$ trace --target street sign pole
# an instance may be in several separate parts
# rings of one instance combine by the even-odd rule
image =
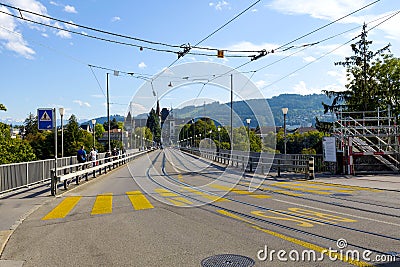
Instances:
[[[57,134],[56,115],[56,110],[55,108],[51,111],[53,111],[53,117],[52,115],[53,120],[54,138],[55,147],[54,166],[54,173],[52,178],[50,179],[52,180],[51,185],[51,193],[54,197],[56,195],[57,191]]]
[[[55,196],[57,188],[56,189],[57,177],[57,137],[56,116],[56,110],[54,107],[53,109],[49,108],[42,108],[37,110],[38,118],[38,130],[54,130],[54,143],[55,147],[54,166],[54,173],[51,174],[51,195]]]

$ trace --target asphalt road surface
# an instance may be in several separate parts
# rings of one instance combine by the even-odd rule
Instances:
[[[203,266],[259,266],[400,266],[400,193],[355,186],[324,183],[318,181],[263,179],[242,174],[236,169],[225,168],[180,152],[174,148],[155,151],[111,172],[45,203],[28,217],[15,231],[8,242],[1,257],[3,265],[16,266]]]

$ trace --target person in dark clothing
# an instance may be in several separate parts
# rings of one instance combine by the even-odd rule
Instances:
[[[84,151],[84,146],[81,146],[81,148],[82,149],[78,150],[77,155],[77,159],[79,163],[83,163],[87,161],[86,160],[87,155],[85,149]]]

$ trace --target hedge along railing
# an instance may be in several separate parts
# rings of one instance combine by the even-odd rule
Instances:
[[[52,182],[55,183],[52,187],[52,195],[57,195],[57,184],[62,182],[65,190],[67,190],[72,180],[74,180],[77,185],[80,183],[81,178],[85,177],[86,182],[91,174],[94,179],[97,173],[101,176],[102,172],[107,173],[107,168],[110,172],[110,170],[125,164],[130,161],[153,150],[140,151],[142,152],[131,153],[99,159],[98,160],[75,164],[58,168],[56,174],[54,174],[55,170],[51,168],[51,173],[53,178]]]
[[[225,150],[215,151],[204,149],[199,150],[191,148],[192,149],[182,148],[180,149],[195,155],[215,161],[228,166],[239,168],[245,171],[254,172],[256,171],[260,174],[268,174],[271,170],[276,172],[279,177],[282,171],[305,174],[305,177],[309,178],[310,168],[310,158],[313,158],[313,172],[325,172],[329,171],[332,172],[332,165],[323,161],[322,155],[291,154],[275,154],[264,152],[255,152],[235,151]]]
[[[42,183],[50,180],[52,176],[51,171],[54,167],[54,159],[49,159],[45,160],[28,162],[0,165],[0,194],[6,193],[11,191],[20,189],[25,187],[29,187],[34,185],[38,183]],[[70,157],[57,158],[57,167],[59,168],[72,165],[78,163],[75,155]],[[105,157],[105,153],[99,153],[99,159],[103,159]]]

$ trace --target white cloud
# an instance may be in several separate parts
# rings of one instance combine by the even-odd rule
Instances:
[[[138,67],[141,69],[143,69],[147,67],[147,65],[143,62],[142,62],[138,64]]]
[[[136,103],[133,103],[132,101],[131,105],[131,109],[134,116],[144,113],[147,113],[148,111],[148,109],[144,106],[140,104]]]
[[[68,39],[72,38],[71,33],[68,32],[64,30],[61,30],[57,32],[56,35],[64,39]]]
[[[264,80],[258,80],[260,81],[256,81],[254,84],[258,87],[256,88],[260,88],[260,89],[265,87],[267,84],[268,83]]]
[[[50,1],[50,4],[56,6],[60,6],[60,4],[54,1]]]
[[[308,57],[304,57],[303,60],[308,63],[312,62],[316,60],[316,58],[312,56],[306,56]]]
[[[313,88],[307,87],[305,82],[304,81],[300,81],[299,83],[294,86],[293,91],[294,93],[304,95],[314,94],[315,93],[320,94],[321,92],[321,88]]]
[[[88,102],[84,102],[80,100],[74,100],[73,103],[75,103],[82,107],[84,106],[87,107],[91,107],[91,106]]]
[[[67,5],[64,7],[64,11],[70,13],[77,13],[77,12],[74,6]]]
[[[220,1],[213,3],[215,2],[210,2],[209,5],[210,7],[214,7],[215,9],[221,11],[219,10],[226,9],[231,9],[229,2],[222,0],[224,1]]]
[[[18,30],[15,21],[12,17],[2,13],[0,13],[0,25],[3,25],[0,28],[0,40],[4,40],[4,42],[1,42],[0,45],[11,51],[15,52],[20,55],[28,59],[33,59],[33,55],[36,54],[34,50],[28,46],[28,44]],[[11,13],[6,7],[0,5],[0,11]]]
[[[114,22],[120,21],[122,19],[118,16],[116,16],[112,18],[111,21]]]
[[[355,1],[341,0],[328,0],[320,1],[298,0],[273,0],[268,6],[273,9],[285,14],[294,15],[309,15],[314,18],[322,19],[333,20],[337,19],[366,5],[368,1],[364,0]],[[343,20],[348,22],[352,21],[354,22],[355,18],[350,18]]]
[[[42,36],[46,38],[48,38],[50,36],[46,33],[42,33]]]
[[[68,29],[78,29],[79,27],[75,25],[68,24],[64,23],[65,27]],[[70,21],[68,22],[74,24],[74,22],[72,21]]]

